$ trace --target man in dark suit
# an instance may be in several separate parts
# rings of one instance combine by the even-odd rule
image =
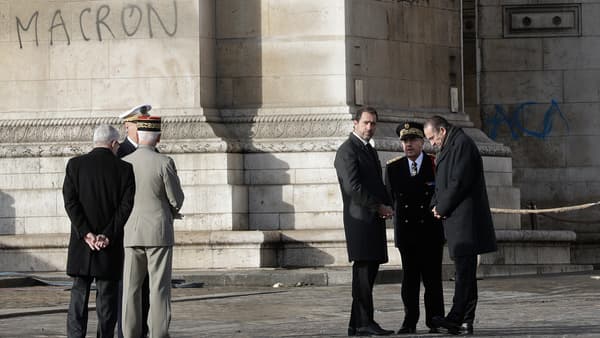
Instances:
[[[451,125],[443,117],[435,116],[425,121],[424,134],[434,147],[441,148],[437,157],[436,185],[435,192],[430,205],[435,217],[442,219],[450,256],[454,260],[455,270],[455,288],[452,308],[446,317],[437,317],[433,319],[437,326],[445,327],[451,334],[459,334],[462,322],[467,324],[467,333],[473,333],[473,323],[477,301],[477,282],[476,277],[477,255],[497,250],[495,234],[487,195],[482,158],[475,143],[461,128]]]
[[[90,153],[70,159],[67,164],[63,188],[64,205],[71,222],[71,232],[68,250],[67,274],[74,278],[67,318],[67,337],[86,337],[88,314],[88,302],[91,284],[95,278],[97,290],[96,304],[98,319],[97,337],[113,337],[117,319],[118,299],[118,285],[122,274],[123,262],[123,247],[124,225],[128,218],[133,206],[135,190],[135,182],[132,166],[116,157],[119,135],[116,129],[107,125],[101,125],[95,130],[93,138],[94,148]]]
[[[379,265],[388,261],[385,218],[391,217],[393,211],[389,205],[390,201],[383,183],[381,166],[377,153],[369,143],[376,130],[377,116],[376,110],[370,107],[365,107],[357,110],[353,119],[354,129],[347,140],[337,150],[334,164],[337,174],[342,196],[344,225],[349,259],[353,263],[352,272],[352,304],[348,335],[388,335],[394,332],[382,329],[374,320],[374,312],[372,291]]]
[[[433,316],[444,316],[444,307],[442,283],[441,276],[444,239],[442,226],[440,221],[434,217],[429,207],[435,187],[435,171],[434,158],[423,152],[424,139],[423,128],[419,123],[408,122],[398,126],[396,132],[400,137],[405,156],[395,158],[387,162],[386,169],[386,187],[392,200],[395,213],[394,217],[395,243],[401,254],[403,274],[401,293],[405,311],[405,317],[398,334],[416,333],[416,327],[419,317],[419,300],[421,279],[425,288],[424,299],[426,314],[426,324],[430,329],[430,333],[439,332],[432,323]]]
[[[148,104],[141,104],[121,114],[119,118],[123,120],[126,132],[126,137],[123,142],[121,142],[117,155],[120,159],[134,152],[138,147],[137,121],[139,117],[149,116],[149,112],[152,108],[152,106]],[[140,337],[143,338],[147,337],[149,330],[147,321],[148,319],[150,304],[150,298],[149,279],[147,275],[141,288],[142,310],[142,332]],[[118,333],[118,338],[123,338],[121,308],[122,302],[119,302]],[[120,300],[122,297],[122,282],[119,289],[120,291]]]

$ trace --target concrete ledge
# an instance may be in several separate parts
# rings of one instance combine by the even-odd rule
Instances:
[[[307,229],[305,230],[282,230],[262,231],[258,230],[222,231],[179,231],[175,233],[175,239],[176,245],[220,244],[244,244],[305,243],[320,243],[345,241],[344,229]],[[600,234],[596,233],[576,235],[574,231],[542,230],[496,230],[496,237],[499,242],[576,242],[592,243],[600,240]],[[24,234],[20,235],[0,235],[0,249],[62,248],[68,247],[69,234]],[[387,229],[388,241],[393,241],[393,229]]]
[[[496,230],[497,242],[575,242],[577,236],[575,232],[571,231],[536,230]]]
[[[343,229],[328,229],[322,230],[306,229],[308,230],[238,231],[206,231],[176,232],[173,268],[178,269],[247,269],[270,268],[328,268],[349,266],[344,231]],[[490,267],[481,271],[487,275],[534,273],[541,271],[563,272],[570,263],[587,264],[582,260],[574,260],[572,248],[576,239],[575,232],[569,231],[496,230],[499,251],[481,256],[481,267]],[[0,266],[9,271],[62,271],[65,265],[68,241],[68,234],[28,235],[8,235],[0,236]],[[390,259],[388,266],[401,266],[398,250],[394,248],[392,229],[388,229],[388,251]],[[318,274],[312,274],[305,283],[322,285],[326,278]],[[211,277],[219,285],[229,285],[234,282],[228,277],[219,281]],[[444,264],[449,265],[453,264],[445,253]],[[276,272],[270,279],[278,279]],[[247,277],[239,276],[235,278],[243,279]]]
[[[67,248],[70,234],[24,234],[22,235],[0,235],[0,250],[32,249],[55,248]]]

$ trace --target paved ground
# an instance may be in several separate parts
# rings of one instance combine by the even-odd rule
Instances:
[[[173,289],[171,337],[339,337],[345,335],[349,313],[350,297],[350,285],[333,285],[272,288],[266,287],[214,287]],[[600,337],[600,271],[587,273],[524,277],[490,278],[479,281],[479,303],[475,328],[476,337]],[[65,337],[65,309],[70,295],[63,286],[0,287],[0,337]],[[400,284],[383,284],[375,287],[376,320],[385,328],[397,330],[401,323],[403,312],[399,295]],[[453,283],[448,281],[444,283],[446,305],[450,304]],[[416,336],[439,337],[448,336],[442,334],[428,335],[422,319]],[[95,315],[90,313],[89,337],[95,336]]]

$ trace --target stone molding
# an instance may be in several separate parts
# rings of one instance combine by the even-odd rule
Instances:
[[[335,151],[352,130],[352,116],[347,109],[334,108],[308,108],[306,114],[298,114],[298,109],[225,110],[219,115],[215,114],[194,116],[163,116],[163,139],[158,148],[165,153],[245,152],[304,152]],[[92,118],[9,120],[0,120],[0,157],[41,157],[74,156],[91,150],[91,136],[95,127],[100,124],[110,124],[122,130],[122,120],[112,117]],[[379,122],[376,143],[379,151],[396,151],[401,148],[394,129],[400,121],[413,120],[424,120],[426,116],[415,114],[401,117],[389,115],[384,109]],[[510,156],[510,149],[488,139],[480,130],[471,130],[471,134],[477,134],[477,142],[482,154],[489,156]],[[472,129],[467,117],[460,114],[451,114],[453,123]]]

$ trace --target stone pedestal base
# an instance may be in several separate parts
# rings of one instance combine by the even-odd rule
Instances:
[[[600,233],[582,233],[577,235],[577,240],[572,251],[572,262],[576,264],[593,264],[596,269],[600,269],[599,261],[600,263]]]
[[[286,268],[307,267],[332,267],[349,266],[343,230],[292,230],[288,231],[201,231],[176,233],[173,268],[195,270],[256,268],[282,267]],[[493,253],[482,255],[479,270],[480,276],[489,276],[567,272],[590,270],[590,265],[570,265],[572,247],[575,241],[575,233],[568,231],[529,231],[501,230],[497,232],[499,250]],[[52,234],[50,235],[30,235],[0,236],[0,263],[5,271],[63,271],[65,267],[68,238],[67,234]],[[401,268],[400,256],[393,244],[393,233],[390,229],[388,233],[388,252],[391,260],[385,266]],[[448,258],[446,250],[444,259],[445,271],[452,270],[452,261]]]
[[[349,266],[343,229],[342,202],[333,162],[336,150],[352,130],[348,106],[301,110],[261,110],[252,112],[240,111],[224,111],[219,115],[169,117],[165,119],[164,139],[159,148],[175,160],[186,197],[182,211],[185,217],[175,222],[176,242],[173,264],[175,269],[224,269],[278,267],[288,268]],[[14,124],[12,132],[0,133],[0,169],[2,213],[0,220],[0,265],[4,271],[61,271],[65,269],[70,222],[65,215],[61,190],[67,158],[90,151],[90,136],[96,123],[117,123],[116,119],[90,120],[82,119],[59,122],[39,121]],[[545,232],[526,233],[520,230],[520,220],[518,215],[493,215],[501,246],[499,253],[483,256],[482,267],[491,266],[487,274],[499,273],[501,266],[552,266],[569,264],[573,239],[565,235],[553,235],[546,239]],[[461,114],[451,114],[452,118],[476,141],[482,154],[491,207],[519,208],[519,190],[512,187],[512,163],[509,149],[490,140]],[[402,154],[399,141],[394,131],[399,122],[419,117],[401,117],[383,111],[375,140],[383,167],[386,161]],[[388,222],[390,266],[400,266],[400,255],[393,245],[392,223]],[[446,257],[445,264],[450,267],[451,263]]]

